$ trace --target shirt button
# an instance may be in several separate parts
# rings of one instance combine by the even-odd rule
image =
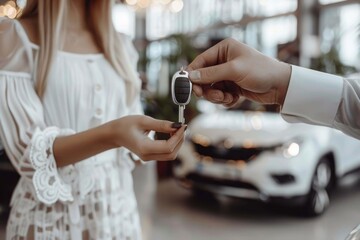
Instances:
[[[88,64],[89,63],[93,63],[95,61],[92,59],[87,59]]]
[[[97,110],[96,108],[96,113],[98,116],[102,114],[102,109],[98,108]]]
[[[95,87],[96,91],[100,91],[102,88],[103,87],[99,84],[96,84]]]

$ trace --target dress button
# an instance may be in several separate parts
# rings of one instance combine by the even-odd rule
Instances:
[[[95,87],[96,91],[100,91],[102,88],[103,87],[99,84],[96,84]]]
[[[98,116],[102,114],[102,109],[98,108],[97,110],[96,108],[96,113]]]

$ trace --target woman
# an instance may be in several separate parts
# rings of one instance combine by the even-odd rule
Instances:
[[[9,157],[21,177],[12,197],[11,204],[12,208],[7,227],[7,239],[141,239],[138,215],[132,184],[131,171],[134,165],[130,158],[128,149],[144,160],[165,160],[174,159],[183,141],[185,126],[176,129],[171,122],[157,120],[141,115],[141,109],[139,101],[140,82],[135,71],[136,53],[130,42],[125,38],[115,33],[111,20],[111,2],[102,0],[29,0],[20,20],[0,19],[0,136]],[[170,133],[172,137],[166,141],[153,141],[145,135],[151,130]]]

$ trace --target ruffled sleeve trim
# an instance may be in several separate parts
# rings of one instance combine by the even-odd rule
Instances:
[[[31,141],[30,154],[30,160],[31,164],[35,170],[32,180],[36,193],[38,199],[45,204],[52,204],[59,200],[64,201],[74,201],[70,184],[65,183],[58,173],[55,159],[53,153],[53,143],[56,137],[60,135],[66,135],[74,133],[70,130],[61,130],[55,127],[50,127],[42,131],[38,127],[35,131]]]

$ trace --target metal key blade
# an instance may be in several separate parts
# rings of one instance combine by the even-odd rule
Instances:
[[[185,105],[179,105],[179,112],[178,121],[183,124],[185,123],[184,113],[185,107]]]

